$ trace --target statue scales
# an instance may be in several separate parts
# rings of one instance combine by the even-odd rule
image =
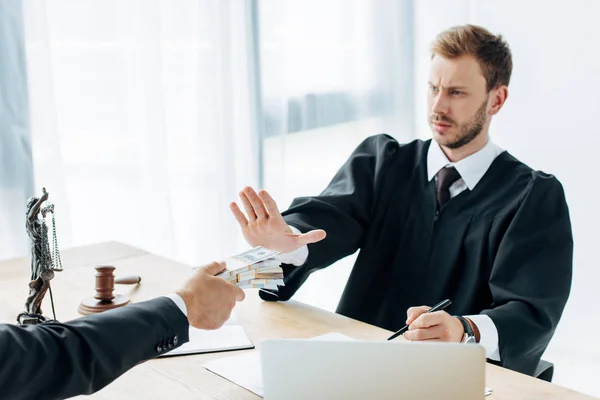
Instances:
[[[56,319],[50,282],[54,277],[56,271],[62,271],[62,263],[58,246],[53,204],[43,205],[48,200],[49,194],[44,187],[42,197],[32,197],[27,201],[26,230],[31,241],[31,277],[29,285],[29,294],[26,300],[24,312],[18,315],[17,319],[18,323],[23,325],[49,322]],[[47,291],[50,295],[53,315],[53,320],[43,316],[41,305]],[[46,214],[52,214],[52,246],[49,240],[46,219]]]

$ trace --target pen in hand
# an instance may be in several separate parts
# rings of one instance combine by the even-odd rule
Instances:
[[[448,306],[452,304],[452,302],[448,299],[447,299],[435,305],[429,310],[428,309],[427,313],[430,313],[443,310],[447,308]],[[410,325],[406,325],[397,331],[391,336],[386,340],[391,340],[401,335],[407,331]]]

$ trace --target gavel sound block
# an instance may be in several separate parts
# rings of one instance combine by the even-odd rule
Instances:
[[[115,279],[113,272],[116,268],[112,266],[97,266],[96,271],[95,279],[96,285],[96,294],[92,297],[87,298],[82,301],[78,309],[79,313],[86,315],[92,314],[124,306],[131,302],[127,296],[119,294],[113,294],[115,284],[137,284],[141,281],[140,277],[134,276]]]

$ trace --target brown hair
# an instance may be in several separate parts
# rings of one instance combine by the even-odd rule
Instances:
[[[506,41],[504,41],[501,35],[495,35],[482,27],[474,25],[464,25],[451,28],[439,34],[431,46],[432,56],[438,55],[449,59],[458,57],[467,54],[474,56],[479,62],[483,75],[486,79],[488,92],[492,89],[500,85],[508,85],[509,83],[512,71],[512,58],[510,49]]]

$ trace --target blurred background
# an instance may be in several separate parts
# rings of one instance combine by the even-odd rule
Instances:
[[[575,235],[575,271],[572,293],[560,326],[544,357],[556,364],[555,383],[600,397],[600,389],[594,380],[600,375],[600,314],[595,309],[595,290],[600,279],[595,242],[600,219],[595,211],[597,184],[590,176],[600,140],[600,75],[599,34],[595,26],[600,2],[592,0],[553,1],[395,0],[1,0],[0,13],[0,258],[20,257],[28,254],[28,239],[24,229],[26,199],[46,187],[55,206],[57,229],[61,248],[116,240],[195,266],[247,248],[227,207],[245,185],[268,189],[284,210],[295,196],[319,194],[356,145],[369,135],[385,132],[403,142],[431,136],[426,121],[426,95],[430,43],[437,33],[454,25],[474,22],[504,36],[513,51],[514,69],[506,105],[491,125],[492,139],[532,168],[555,174],[565,187]],[[354,259],[353,255],[326,270],[315,273],[296,295],[296,299],[334,311]]]

